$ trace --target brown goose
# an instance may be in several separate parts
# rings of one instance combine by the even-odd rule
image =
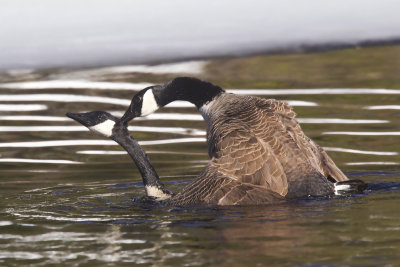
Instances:
[[[86,113],[67,113],[67,116],[75,120],[88,128],[92,131],[107,137],[115,141],[119,144],[126,150],[133,160],[141,173],[143,182],[146,190],[146,195],[161,201],[165,200],[169,205],[179,205],[200,204],[204,203],[213,204],[234,204],[232,203],[218,203],[214,201],[203,199],[203,194],[208,192],[208,190],[220,190],[222,194],[233,187],[240,184],[233,181],[228,181],[228,183],[218,183],[223,181],[216,178],[219,173],[206,170],[191,184],[175,197],[161,182],[156,172],[150,162],[146,154],[134,138],[131,137],[126,127],[121,126],[117,119],[107,112],[101,111],[93,111]],[[247,204],[266,203],[271,203],[279,201],[284,201],[282,197],[272,192],[268,192],[264,190],[260,191],[249,190],[253,187],[243,186],[236,188],[244,192],[248,191],[249,196],[254,194],[254,198],[258,198],[263,197],[264,201],[260,202],[250,202]],[[213,181],[220,181],[216,183]]]
[[[116,130],[126,128],[128,121],[136,117],[147,115],[175,100],[185,100],[195,104],[208,124],[207,135],[207,141],[209,149],[210,162],[199,176],[182,191],[169,199],[170,205],[210,204],[227,205],[250,205],[281,202],[285,199],[292,199],[310,196],[324,196],[334,194],[336,190],[362,190],[366,187],[362,181],[356,180],[349,181],[320,146],[315,143],[303,133],[292,109],[288,104],[275,100],[226,93],[222,88],[195,78],[179,77],[164,85],[159,85],[146,88],[136,94],[133,98],[130,106],[119,122],[115,126]]]

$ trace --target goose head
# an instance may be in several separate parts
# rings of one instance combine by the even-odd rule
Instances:
[[[176,100],[188,101],[193,104],[199,109],[204,105],[210,102],[217,96],[225,92],[222,88],[213,84],[191,77],[178,77],[163,85],[157,85],[145,88],[137,93],[132,99],[130,106],[121,119],[121,123],[125,125],[131,120],[137,117],[140,117],[148,115],[154,112],[158,109]]]
[[[109,138],[113,136],[113,131],[116,125],[117,125],[118,119],[113,116],[109,113],[104,111],[92,111],[85,113],[67,113],[66,116],[78,122],[86,127],[90,130],[101,135],[105,136]]]

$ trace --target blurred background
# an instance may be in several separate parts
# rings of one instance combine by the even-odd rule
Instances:
[[[390,42],[400,39],[400,19],[397,14],[398,2],[394,0],[355,0],[319,1],[311,0],[293,1],[289,0],[277,1],[241,0],[233,2],[228,0],[212,1],[187,1],[181,0],[161,1],[157,0],[139,1],[117,0],[112,2],[104,0],[70,1],[33,0],[3,0],[1,4],[0,17],[0,52],[0,69],[31,69],[55,67],[77,67],[119,64],[146,63],[186,59],[244,55],[266,52],[297,51],[308,51],[314,48],[327,49],[336,47],[361,45],[366,42]]]
[[[0,8],[0,266],[32,265],[105,266],[285,266],[332,265],[355,266],[378,265],[395,266],[400,264],[399,200],[400,196],[399,142],[400,108],[400,2],[392,0],[356,0],[244,1],[122,0],[106,1],[1,0]],[[93,134],[65,116],[65,112],[107,111],[118,117],[122,115],[136,92],[148,86],[167,82],[177,76],[194,76],[220,85],[229,92],[277,99],[291,104],[305,133],[325,149],[339,167],[352,179],[362,179],[368,183],[368,190],[362,195],[301,200],[277,206],[241,207],[167,207],[147,204],[141,197],[144,193],[140,174],[126,153],[115,142]],[[185,102],[176,102],[146,117],[131,121],[129,129],[148,154],[161,179],[172,191],[177,192],[194,179],[208,163],[207,147],[205,143],[206,125],[195,107]]]

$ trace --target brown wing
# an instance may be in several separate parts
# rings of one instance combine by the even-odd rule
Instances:
[[[337,182],[349,180],[344,173],[340,170],[329,156],[322,148],[317,145],[319,149],[320,155],[320,165],[324,172],[325,177],[332,178]]]
[[[174,206],[185,205],[213,204],[220,205],[248,205],[265,204],[278,203],[284,201],[284,198],[278,194],[270,190],[260,187],[252,185],[241,183],[223,175],[215,167],[211,161],[203,172],[190,184],[187,186],[180,192],[169,200],[169,204]]]
[[[216,154],[211,163],[219,170],[217,171],[232,180],[270,190],[277,193],[282,196],[285,196],[288,190],[287,178],[283,166],[278,159],[269,145],[251,134],[251,132],[243,130],[236,130],[219,139],[217,145]]]
[[[240,97],[240,102],[236,96],[236,101],[231,101],[231,106],[225,113],[229,121],[216,118],[209,136],[209,143],[214,145],[211,153],[216,159],[215,164],[224,175],[238,181],[264,187],[285,196],[290,191],[290,196],[300,196],[304,194],[319,195],[323,192],[331,192],[331,186],[319,178],[327,173],[323,155],[319,147],[308,138],[304,134],[295,118],[296,115],[288,104],[274,100],[268,100],[251,97]],[[235,107],[235,103],[241,104]],[[331,166],[335,166],[331,160]]]
[[[322,147],[321,147],[308,137],[304,133],[301,128],[298,122],[292,114],[295,114],[294,113],[287,113],[281,114],[282,122],[286,129],[288,133],[312,165],[322,174],[327,178],[331,178],[338,182],[339,181],[344,181],[349,180],[340,169],[336,165],[323,149]]]

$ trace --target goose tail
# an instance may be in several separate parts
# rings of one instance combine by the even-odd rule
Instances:
[[[367,184],[361,180],[348,180],[346,181],[336,182],[334,185],[335,191],[335,195],[342,195],[355,194],[359,194],[363,193],[366,188],[367,188]]]

